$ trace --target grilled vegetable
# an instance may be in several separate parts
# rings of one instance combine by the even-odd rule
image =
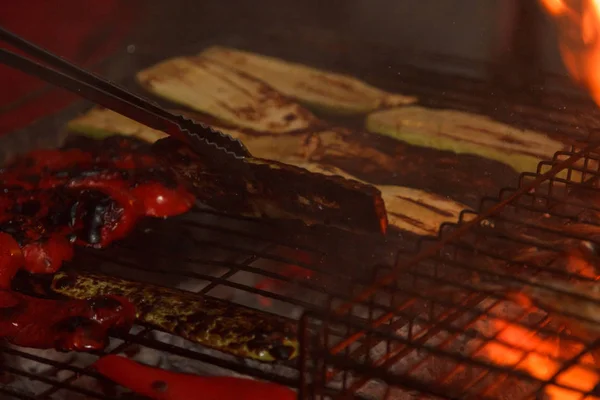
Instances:
[[[202,57],[187,58],[181,57],[165,61],[138,73],[137,78],[141,85],[153,94],[213,116],[234,126],[275,133],[291,132],[308,128],[319,122],[314,116],[297,104],[290,101],[263,83]]]
[[[435,110],[412,106],[379,111],[371,114],[367,117],[366,126],[369,131],[395,138],[414,145],[477,155],[502,162],[510,166],[518,172],[535,171],[540,161],[551,159],[556,152],[567,148],[564,144],[538,132],[517,129],[495,121],[487,117],[453,110]]]
[[[342,129],[334,129],[306,134],[293,135],[289,134],[274,136],[264,135],[260,136],[225,127],[224,131],[236,138],[241,139],[255,156],[287,163],[315,172],[327,175],[339,175],[345,178],[360,181],[356,177],[332,166],[324,166],[320,161],[328,163],[337,157],[363,160],[376,164],[383,164],[387,163],[385,155],[369,147],[353,147],[345,142],[350,133]],[[456,222],[458,215],[466,206],[451,199],[425,191],[401,186],[387,185],[376,185],[377,189],[381,191],[388,215],[389,225],[421,235],[434,235],[442,222]],[[103,131],[105,136],[116,133],[127,135],[141,133],[140,137],[151,137],[144,131],[144,126],[130,120],[122,123],[124,117],[107,110],[94,109],[80,119],[85,123],[78,124],[77,129],[82,132],[93,131]]]
[[[349,76],[320,70],[299,64],[285,61],[275,58],[234,49],[216,46],[207,49],[200,53],[200,57],[210,60],[226,67],[234,69],[264,82],[282,94],[296,100],[310,108],[337,114],[354,114],[367,113],[383,107],[403,105],[413,103],[417,100],[413,97],[388,93]]]
[[[73,253],[73,243],[86,246],[105,247],[114,241],[124,238],[142,216],[167,217],[181,214],[191,209],[195,199],[178,180],[174,172],[160,164],[150,152],[151,145],[131,138],[113,137],[101,141],[79,139],[80,148],[66,147],[62,149],[31,152],[15,159],[0,171],[3,186],[0,195],[0,232],[8,234],[16,240],[24,257],[23,268],[32,273],[52,273],[58,270],[64,261],[71,260]]]
[[[116,132],[129,137],[134,137],[151,143],[168,136],[166,133],[150,128],[126,117],[122,115],[103,108],[95,108],[76,118],[68,123],[68,129],[72,131],[81,133],[91,137],[101,139],[111,135],[110,132]]]
[[[82,299],[104,295],[116,295],[125,297],[136,306],[138,320],[155,328],[184,338],[196,343],[238,356],[269,362],[295,359],[298,354],[298,344],[295,324],[283,318],[261,312],[212,297],[195,295],[188,292],[84,272],[69,274],[61,272],[54,276],[51,290],[71,298]]]
[[[220,165],[212,165],[210,160],[201,159],[187,148],[168,137],[154,144],[156,154],[162,159],[185,180],[189,182],[197,199],[207,205],[223,211],[259,218],[294,219],[300,220],[308,225],[325,224],[352,231],[385,233],[387,226],[385,206],[377,189],[367,184],[316,174],[309,174],[305,170],[275,161],[258,158],[248,159],[232,174]],[[79,119],[82,123],[75,124],[77,130],[85,132],[104,132],[102,136],[109,136],[108,130],[121,134],[134,134],[149,138],[153,131],[145,131],[143,126],[107,110],[95,109]],[[265,137],[256,136],[236,129],[227,128],[222,130],[237,138],[260,144],[260,148],[251,147],[260,153],[279,159],[280,144],[285,143],[284,153],[301,156],[310,146],[301,146],[307,139],[307,135],[279,135],[272,141]]]
[[[10,290],[12,280],[17,272],[24,264],[25,260],[19,244],[11,235],[4,233],[0,233],[0,290]]]
[[[435,236],[441,224],[445,222],[457,222],[461,211],[468,207],[459,203],[435,194],[412,188],[397,186],[381,186],[375,186],[381,191],[386,207],[389,225],[407,231],[424,236]],[[316,172],[328,175],[337,175],[349,179],[357,179],[337,168],[315,164],[300,163],[297,165],[312,172]]]
[[[205,377],[172,372],[143,365],[123,357],[112,355],[108,355],[99,359],[94,365],[95,369],[101,374],[138,394],[157,400],[242,400],[292,400],[297,398],[295,392],[286,387],[271,383],[232,377]]]
[[[250,158],[236,166],[233,173],[221,165],[212,165],[213,160],[202,159],[186,145],[171,138],[165,138],[154,144],[156,154],[164,160],[178,175],[191,184],[191,190],[201,202],[221,210],[249,216],[300,220],[309,225],[325,224],[352,231],[361,232],[385,233],[387,228],[387,219],[385,207],[379,191],[372,186],[343,178],[311,173],[304,169],[281,163],[257,158]]]
[[[62,351],[96,351],[104,349],[108,343],[108,336],[111,330],[129,330],[133,324],[134,314],[133,306],[125,299],[114,296],[108,296],[96,297],[84,300],[49,300],[26,296],[19,293],[4,290],[0,290],[0,337],[15,345],[19,346],[43,349],[56,349]]]

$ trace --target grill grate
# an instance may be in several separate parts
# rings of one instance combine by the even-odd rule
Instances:
[[[600,227],[593,214],[600,213],[600,205],[579,204],[565,194],[567,188],[583,186],[570,173],[565,177],[554,177],[533,192],[523,195],[461,238],[448,243],[434,256],[406,268],[394,284],[382,289],[346,316],[332,316],[332,311],[349,302],[390,271],[390,265],[410,260],[418,244],[423,249],[435,244],[427,239],[417,244],[409,236],[385,239],[351,235],[340,231],[240,218],[200,208],[186,217],[163,221],[149,221],[129,240],[103,252],[80,250],[72,264],[116,275],[182,288],[203,295],[210,295],[293,318],[300,318],[304,344],[298,364],[270,365],[240,359],[158,335],[148,327],[137,327],[136,332],[116,337],[107,352],[116,353],[136,347],[178,359],[171,363],[179,367],[188,359],[208,374],[243,374],[300,388],[303,396],[326,394],[331,397],[346,393],[359,398],[393,398],[422,397],[463,398],[467,390],[475,398],[504,398],[496,393],[510,384],[523,390],[523,399],[549,382],[472,355],[492,342],[514,349],[514,343],[506,344],[500,329],[482,332],[481,321],[497,319],[569,344],[575,353],[564,355],[563,368],[576,361],[576,356],[594,343],[560,330],[549,317],[533,308],[518,308],[499,287],[518,287],[520,281],[528,276],[552,272],[556,276],[586,279],[582,274],[569,273],[551,263],[541,263],[561,253],[556,246],[570,247],[573,241],[591,238],[587,232],[563,231],[558,223],[581,223],[587,227]],[[408,66],[398,66],[380,57],[361,57],[367,62],[386,66],[371,82],[385,88],[419,96],[427,106],[461,109],[489,115],[509,123],[545,131],[557,137],[583,139],[589,128],[597,125],[597,110],[586,100],[548,93],[535,100],[499,95],[484,82],[441,75]],[[26,385],[38,384],[34,393],[21,392],[9,385],[0,385],[1,395],[21,399],[122,399],[123,395],[85,382],[99,377],[88,368],[97,356],[77,362],[3,346],[1,354],[47,366],[44,373],[4,365],[2,369],[14,376],[26,378]],[[0,148],[17,152],[37,145],[56,144],[46,133],[48,121],[40,121],[27,131],[10,135]],[[543,249],[552,254],[544,259],[514,264],[514,254],[499,254],[521,248]],[[302,266],[314,272],[311,280],[293,280],[279,273],[282,265]],[[573,152],[562,152],[550,163],[541,163],[537,174],[521,174],[520,189]],[[598,175],[599,153],[591,153],[574,170],[585,170],[584,179]],[[259,289],[253,284],[263,278],[273,278],[288,285],[283,289]],[[518,189],[504,189],[498,198],[482,199],[480,211],[510,197]],[[340,54],[335,64],[357,62],[355,46],[350,54]],[[58,127],[74,113],[74,108],[50,120]],[[365,328],[390,311],[394,317],[372,329]],[[443,225],[440,237],[450,236],[457,226]],[[340,342],[353,344],[335,355],[330,353]],[[324,382],[331,367],[340,371],[332,382]],[[439,55],[434,61],[450,65],[461,63]],[[273,300],[272,306],[262,306],[257,295]],[[372,393],[357,385],[365,379]],[[305,52],[321,59],[310,45]],[[509,228],[529,230],[524,234],[517,234]],[[387,385],[372,385],[374,379],[383,380]],[[464,212],[463,222],[475,214]],[[378,359],[387,360],[386,364],[375,366]],[[367,333],[356,340],[360,331]]]
[[[564,178],[554,175],[566,158],[576,155],[581,149],[558,153],[553,161],[540,163],[537,173],[522,173],[518,189],[504,189],[497,198],[484,198],[479,209],[481,213],[497,204],[504,204],[484,219],[474,219],[482,214],[463,212],[460,223],[443,225],[438,241],[423,240],[419,246],[432,257],[400,257],[396,268],[400,268],[397,278],[368,297],[363,307],[346,306],[342,315],[333,306],[328,313],[308,312],[303,319],[303,395],[307,397],[344,398],[357,392],[372,398],[400,399],[415,398],[531,399],[536,398],[577,399],[599,394],[596,390],[600,375],[593,352],[599,343],[595,337],[570,325],[568,330],[556,321],[560,317],[578,318],[573,314],[547,313],[530,304],[525,305],[516,294],[533,277],[549,277],[593,283],[598,272],[592,263],[579,263],[580,269],[573,270],[576,244],[597,245],[599,228],[598,209],[590,198],[598,189],[590,189],[590,181],[599,177],[597,146],[589,146],[579,165],[569,167]],[[355,319],[359,315],[367,315],[370,323],[368,328]],[[558,298],[560,291],[545,285],[539,285]],[[549,178],[534,189],[530,187],[543,177]],[[341,303],[332,296],[329,304]],[[475,224],[468,229],[460,228],[466,224]],[[588,197],[580,199],[583,188]]]
[[[198,207],[194,212],[183,217],[166,220],[148,221],[140,226],[130,239],[105,250],[78,249],[72,265],[130,279],[180,288],[202,295],[218,297],[288,317],[299,319],[303,310],[323,311],[327,292],[336,294],[348,302],[351,298],[344,287],[363,287],[359,282],[369,282],[374,278],[369,271],[362,270],[367,260],[355,257],[349,252],[332,252],[341,242],[360,253],[384,262],[401,243],[379,237],[356,236],[331,229],[299,227],[284,223],[260,221],[230,216]],[[149,327],[139,327],[137,332],[115,337],[107,353],[120,353],[133,346],[149,349],[181,359],[180,364],[188,360],[199,367],[204,374],[242,374],[281,383],[294,387],[298,387],[298,368],[296,362],[274,365],[240,359],[217,351],[204,349],[165,334],[157,337]],[[97,357],[87,357],[84,364],[64,363],[9,347],[1,348],[3,354],[44,364],[49,371],[42,375],[10,366],[3,369],[11,375],[46,384],[34,396],[16,393],[7,386],[1,389],[3,393],[19,398],[44,399],[68,391],[95,399],[112,399],[121,397],[108,396],[79,383],[88,378],[99,378],[88,367]],[[296,279],[281,273],[286,265],[302,266],[313,272],[310,280]],[[273,279],[284,284],[273,288],[256,288],[255,284],[265,278]],[[270,300],[272,304],[262,306],[259,296]],[[310,262],[302,262],[301,255],[311,255]]]

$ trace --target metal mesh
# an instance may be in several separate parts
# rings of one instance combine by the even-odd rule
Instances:
[[[392,264],[412,259],[416,244],[406,236],[396,239],[359,237],[335,230],[239,218],[200,208],[185,217],[162,221],[151,221],[138,229],[134,238],[105,251],[80,250],[72,264],[134,279],[181,288],[202,295],[218,297],[295,319],[300,319],[304,344],[299,364],[273,365],[244,360],[187,343],[142,327],[113,340],[107,352],[155,350],[160,357],[169,358],[174,369],[205,374],[247,375],[301,388],[303,396],[348,394],[352,397],[375,398],[410,398],[422,396],[449,398],[520,398],[537,392],[551,377],[533,377],[508,365],[496,365],[479,353],[491,343],[514,350],[516,344],[502,337],[501,323],[508,324],[562,343],[559,364],[565,369],[578,360],[577,355],[592,345],[592,341],[564,331],[541,310],[517,306],[505,288],[514,288],[527,276],[551,272],[557,276],[585,279],[584,272],[565,271],[556,255],[580,239],[590,240],[589,232],[565,231],[561,223],[579,223],[592,228],[598,226],[595,215],[600,209],[589,203],[578,204],[565,192],[597,174],[597,153],[585,157],[573,170],[585,173],[552,178],[533,192],[522,196],[460,238],[448,243],[433,256],[406,267],[398,278],[345,315],[333,317],[331,312],[367,290],[370,283],[389,272]],[[419,96],[426,106],[453,108],[487,114],[516,125],[537,129],[564,138],[583,139],[588,127],[595,125],[597,112],[585,102],[547,93],[540,102],[500,98],[483,82],[439,75],[407,66],[393,68],[392,78],[373,84]],[[0,397],[27,399],[102,399],[133,398],[116,391],[89,368],[97,355],[76,362],[67,355],[36,353],[3,346],[1,355],[32,363],[2,364],[1,371],[23,380],[27,390],[0,383]],[[3,138],[1,148],[16,153],[38,146],[54,146],[63,138],[49,138],[47,121],[39,121],[35,128]],[[310,279],[292,279],[281,274],[282,266],[300,266],[312,271]],[[530,249],[528,254],[546,251],[544,258],[513,262],[516,253]],[[520,188],[532,181],[554,163],[543,163],[537,174],[523,174]],[[74,108],[54,118],[51,127],[57,127],[79,110]],[[284,286],[256,287],[262,278],[273,278]],[[440,237],[450,236],[457,226],[443,225]],[[483,199],[480,211],[496,203],[499,199]],[[499,200],[512,196],[515,190],[502,190]],[[536,351],[527,349],[517,356],[524,359]],[[425,240],[419,244],[424,249],[436,243]],[[457,63],[445,57],[437,57],[438,62]],[[558,154],[554,164],[572,153]],[[461,219],[471,219],[474,213],[465,212]],[[366,329],[380,318],[374,329]],[[509,387],[521,392],[505,391]]]
[[[309,312],[304,316],[303,393],[304,397],[351,398],[358,393],[369,398],[395,399],[416,398],[530,399],[539,398],[571,399],[592,398],[600,379],[600,371],[596,365],[598,339],[589,330],[581,329],[580,315],[558,310],[549,314],[529,301],[520,290],[529,285],[533,276],[593,283],[598,274],[594,249],[599,237],[597,190],[591,184],[599,176],[597,148],[589,146],[580,161],[555,175],[565,158],[581,155],[580,149],[558,153],[553,161],[540,163],[537,173],[522,174],[519,188],[502,190],[498,199],[483,199],[478,213],[464,211],[459,224],[443,225],[438,241],[423,241],[416,256],[400,255],[393,280],[387,268],[381,268],[382,276],[388,274],[376,290],[368,290],[359,302],[345,303],[331,296],[331,312],[325,314]],[[533,284],[557,302],[566,301],[560,290],[539,281]],[[597,307],[599,302],[582,293],[588,307]],[[355,318],[366,316],[371,322],[367,328]]]
[[[78,250],[72,265],[130,279],[179,288],[202,295],[218,297],[297,320],[304,310],[326,310],[326,293],[334,293],[347,300],[351,299],[348,289],[373,280],[372,273],[363,267],[369,262],[361,254],[386,262],[399,243],[388,243],[380,237],[369,239],[328,229],[303,227],[238,218],[199,208],[189,215],[171,220],[148,221],[140,226],[132,237],[108,250]],[[179,370],[207,374],[241,374],[269,380],[296,387],[298,383],[298,370],[296,362],[273,365],[240,359],[220,352],[203,348],[165,334],[156,334],[148,327],[138,327],[134,332],[114,339],[106,353],[119,353],[133,347],[156,350],[161,354],[172,358],[169,365]],[[7,347],[2,349],[4,355],[34,361],[37,369],[43,364],[45,372],[41,374],[9,366],[3,369],[14,377],[25,377],[41,388],[34,394],[18,394],[8,385],[0,387],[2,392],[18,398],[44,398],[56,394],[63,398],[66,391],[98,399],[115,398],[104,394],[105,388],[99,387],[95,391],[87,380],[99,377],[87,368],[98,357],[89,355],[83,363],[56,361],[54,356],[48,357],[26,353],[21,349]],[[310,274],[310,279],[286,276],[283,271],[291,265],[304,267]],[[355,249],[356,255],[349,251],[331,252],[342,245]],[[264,279],[272,279],[274,284],[261,288],[256,285]]]

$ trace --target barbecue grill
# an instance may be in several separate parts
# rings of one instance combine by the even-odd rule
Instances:
[[[457,224],[442,224],[437,238],[418,238],[397,231],[385,238],[357,235],[325,227],[306,227],[298,223],[266,221],[234,216],[199,206],[186,215],[164,221],[145,221],[132,237],[106,250],[79,249],[72,264],[101,273],[157,284],[181,287],[198,295],[214,297],[260,309],[298,321],[302,347],[297,362],[267,364],[238,358],[192,344],[142,325],[113,339],[106,353],[134,352],[143,361],[158,363],[189,373],[249,376],[299,388],[300,398],[359,398],[370,399],[441,398],[506,399],[599,397],[600,372],[593,354],[598,340],[568,330],[540,307],[522,302],[514,294],[533,277],[548,276],[591,283],[600,272],[594,269],[570,270],[564,266],[572,248],[584,246],[594,258],[598,237],[600,205],[578,200],[578,189],[594,194],[589,184],[600,176],[600,144],[595,140],[600,113],[595,105],[560,75],[544,74],[547,92],[511,90],[475,76],[489,66],[471,59],[406,50],[406,63],[400,63],[384,48],[332,39],[328,41],[306,29],[294,33],[279,27],[250,35],[248,23],[235,34],[209,38],[211,42],[236,46],[361,75],[379,87],[418,96],[422,104],[432,108],[452,108],[489,116],[515,126],[538,130],[570,142],[571,150],[557,153],[552,161],[543,161],[536,170],[507,178],[505,188],[464,199],[474,211],[465,210]],[[74,357],[4,346],[0,351],[9,361],[2,365],[6,380],[0,391],[7,398],[30,399],[60,398],[109,399],[134,398],[112,386],[89,367],[98,356]],[[79,102],[64,111],[1,138],[4,156],[61,143],[65,135],[50,136],[46,134],[89,105]],[[175,31],[161,36],[164,53],[155,54],[133,57],[118,54],[106,62],[110,69],[98,67],[133,90],[137,89],[129,77],[135,71],[166,57],[201,50],[208,42],[174,46],[180,39]],[[290,279],[279,272],[284,265],[299,266],[313,271],[310,279]],[[471,78],[417,66],[441,64],[454,71],[472,70]],[[156,34],[146,26],[130,39],[132,43]],[[274,287],[255,287],[264,277],[280,282]],[[163,8],[154,4],[150,10],[159,15]],[[341,118],[341,124],[356,124],[351,118]],[[216,26],[207,26],[204,33],[216,32]]]

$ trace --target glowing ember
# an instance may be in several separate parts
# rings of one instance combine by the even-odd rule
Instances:
[[[559,45],[563,61],[572,78],[588,89],[596,104],[600,105],[600,42],[599,38],[600,28],[600,0],[540,0],[541,4],[557,25],[559,37]],[[570,368],[559,376],[556,382],[580,391],[589,391],[599,383],[600,377],[597,373],[579,364]],[[545,359],[540,359],[535,363],[517,366],[527,370],[531,375],[542,379],[555,373],[560,366],[560,361],[549,356]],[[531,334],[526,336],[521,332],[515,331],[521,327],[506,326],[506,332],[509,337],[518,338],[519,344],[533,346],[538,352],[548,346],[558,352],[558,343],[546,343],[541,339]],[[551,399],[579,399],[583,397],[577,392],[555,387],[550,387],[545,391]],[[505,359],[506,355],[500,353],[489,345],[486,349],[486,355],[495,362]],[[571,256],[569,264],[582,268],[592,275],[596,269],[589,270],[583,263],[577,263]],[[586,355],[585,363],[595,364],[590,355]],[[589,399],[597,397],[585,397]],[[505,351],[516,351],[512,349]]]
[[[312,270],[298,265],[287,263],[283,264],[275,262],[275,266],[277,271],[284,279],[267,278],[263,279],[256,284],[255,288],[273,293],[284,288],[292,282],[311,278],[314,274]],[[296,260],[303,264],[310,265],[313,261],[311,255],[302,251],[294,249],[282,249],[278,252],[278,256],[292,260]],[[264,307],[268,307],[272,306],[272,300],[263,296],[259,296],[259,302]]]
[[[572,77],[588,89],[596,103],[600,105],[600,42],[598,38],[600,26],[600,0],[539,0],[545,9],[554,19],[559,29],[559,44],[564,63]]]
[[[564,362],[559,357],[560,350],[558,340],[554,339],[542,339],[534,332],[521,325],[512,324],[499,320],[492,320],[493,330],[498,332],[495,340],[490,342],[480,350],[479,355],[483,356],[496,364],[521,370],[540,380],[547,380],[552,378],[559,370]],[[553,400],[600,400],[600,397],[591,396],[583,397],[583,393],[591,391],[600,381],[600,374],[593,370],[594,360],[590,354],[586,354],[577,365],[572,366],[558,376],[556,382],[566,387],[550,386],[544,387],[547,398]]]

